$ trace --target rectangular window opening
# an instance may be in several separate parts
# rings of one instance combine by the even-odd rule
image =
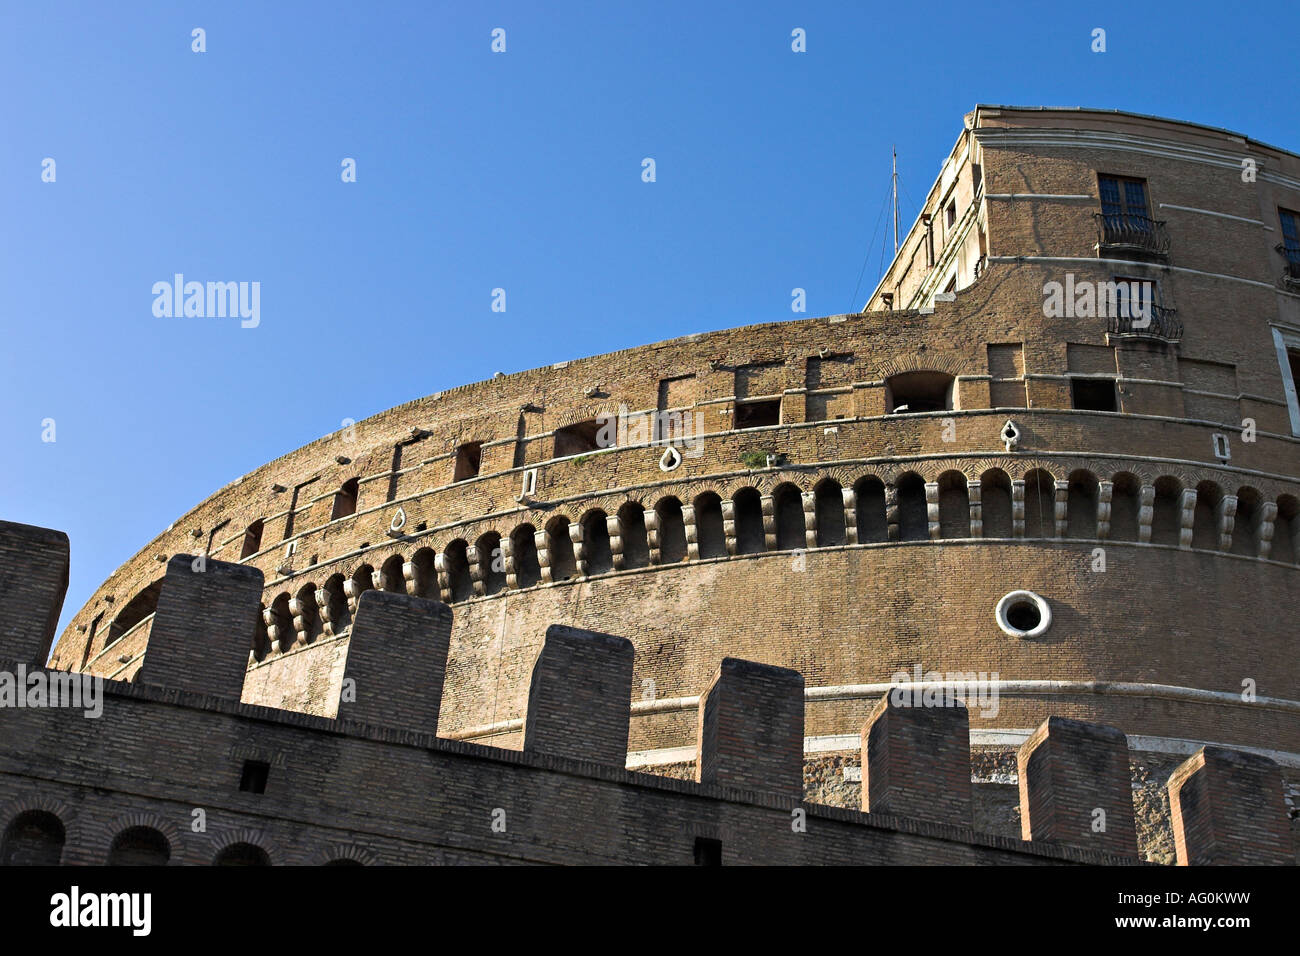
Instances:
[[[261,795],[265,792],[268,780],[270,766],[268,762],[253,760],[246,760],[243,765],[239,789],[243,792],[248,792]]]
[[[735,407],[733,422],[735,429],[744,429],[780,425],[780,399],[738,403]]]
[[[720,840],[702,837],[696,837],[694,844],[694,860],[696,866],[722,866],[722,844]]]
[[[1072,404],[1074,409],[1113,412],[1118,410],[1117,404],[1115,383],[1113,379],[1099,378],[1072,378],[1071,383]]]
[[[458,482],[477,476],[480,471],[482,442],[471,442],[459,446],[456,451],[453,481]]]

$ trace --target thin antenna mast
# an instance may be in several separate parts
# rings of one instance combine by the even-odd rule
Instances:
[[[897,155],[895,146],[893,152],[892,192],[893,200],[894,226],[894,241],[895,253],[897,256],[899,245],[898,235],[899,231],[899,220],[898,197]]]

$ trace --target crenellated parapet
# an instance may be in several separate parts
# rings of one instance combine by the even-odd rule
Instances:
[[[102,713],[91,720],[67,706],[0,707],[0,727],[7,739],[40,742],[39,762],[0,753],[0,802],[26,821],[24,835],[50,816],[59,824],[56,860],[90,862],[119,844],[105,826],[161,827],[169,845],[190,839],[173,818],[181,805],[212,805],[212,787],[240,787],[215,813],[218,830],[182,857],[189,862],[224,859],[234,845],[286,863],[304,846],[354,830],[366,862],[426,860],[429,846],[467,861],[484,854],[529,861],[673,862],[682,859],[672,843],[727,819],[726,832],[750,834],[745,844],[722,850],[733,862],[1133,862],[1136,857],[1124,735],[1111,727],[1051,717],[1025,743],[1018,754],[1023,843],[972,830],[969,719],[964,701],[950,692],[884,693],[861,730],[863,814],[823,810],[803,799],[805,679],[795,670],[727,657],[700,695],[696,782],[664,781],[625,770],[635,648],[624,638],[567,627],[550,627],[533,664],[522,752],[501,751],[436,737],[454,612],[446,604],[389,590],[367,589],[358,596],[336,720],[238,703],[245,635],[257,619],[258,575],[254,569],[180,556],[168,564],[151,642],[136,683],[104,683]],[[1281,864],[1295,860],[1277,764],[1257,754],[1206,746],[1176,770],[1168,784],[1180,864]],[[0,551],[0,671],[31,656],[34,622],[56,619],[63,599],[58,587],[27,588]],[[138,753],[127,793],[114,769],[70,782],[78,770],[132,751]],[[67,553],[55,546],[28,563],[37,580],[58,580]],[[10,829],[0,855],[51,853],[53,837],[30,848]],[[47,531],[2,525],[9,542],[60,540]],[[152,733],[167,734],[167,771],[150,771]],[[261,793],[281,795],[271,818],[255,801]],[[309,780],[316,791],[299,793],[294,784]],[[574,815],[575,802],[601,811]],[[243,771],[221,770],[234,758]]]

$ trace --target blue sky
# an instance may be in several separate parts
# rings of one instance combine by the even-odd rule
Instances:
[[[898,145],[905,228],[976,103],[1113,107],[1225,127],[1291,150],[1300,149],[1300,124],[1284,93],[1296,70],[1300,4],[1116,3],[1065,4],[951,3],[27,3],[0,6],[0,321],[0,517],[66,530],[72,539],[72,572],[64,622],[104,577],[192,506],[229,481],[327,432],[423,394],[490,376],[705,330],[791,318],[791,289],[805,288],[809,316],[858,308],[879,277],[891,146]],[[191,280],[260,282],[260,322],[154,316],[152,286],[180,272]],[[1090,51],[1093,28],[1107,30],[1107,52]],[[341,182],[343,158],[356,159],[357,182]],[[806,30],[807,53],[791,52],[793,29]],[[506,52],[490,51],[492,29],[506,30]],[[193,28],[206,30],[206,53],[191,51]],[[491,311],[493,288],[506,289],[506,312]],[[643,158],[656,160],[656,182],[642,182]],[[55,159],[55,182],[42,182],[44,159]],[[55,420],[55,442],[42,441],[44,419]]]

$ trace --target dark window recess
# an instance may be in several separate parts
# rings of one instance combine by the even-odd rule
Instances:
[[[554,457],[558,458],[598,451],[601,423],[596,420],[588,420],[557,429],[554,436]]]
[[[770,400],[739,403],[735,406],[734,417],[734,428],[741,429],[778,425],[780,421],[780,400]]]
[[[1116,391],[1113,379],[1092,379],[1076,378],[1071,380],[1072,408],[1083,410],[1104,411],[1117,411]]]
[[[956,218],[956,203],[953,199],[946,208],[946,227],[950,228],[955,224]]]
[[[259,519],[247,528],[241,550],[241,560],[255,554],[260,550],[264,524],[263,519]]]
[[[347,481],[335,495],[331,515],[331,520],[335,520],[355,514],[359,489],[359,480],[354,478]]]
[[[481,462],[481,443],[475,442],[460,445],[456,452],[455,467],[453,480],[457,482],[477,476],[480,470]]]
[[[260,794],[265,792],[269,776],[270,764],[263,761],[247,760],[243,763],[239,791]]]
[[[1300,395],[1300,351],[1294,350],[1287,350],[1287,357],[1293,384]]]
[[[930,412],[951,410],[954,379],[950,374],[934,371],[912,371],[891,376],[886,382],[887,407],[891,414]]]
[[[1007,621],[1013,627],[1022,631],[1031,631],[1041,623],[1041,614],[1039,610],[1032,602],[1018,602],[1007,609]]]
[[[696,866],[722,866],[722,845],[720,840],[701,837],[696,837],[694,845],[694,860]]]

